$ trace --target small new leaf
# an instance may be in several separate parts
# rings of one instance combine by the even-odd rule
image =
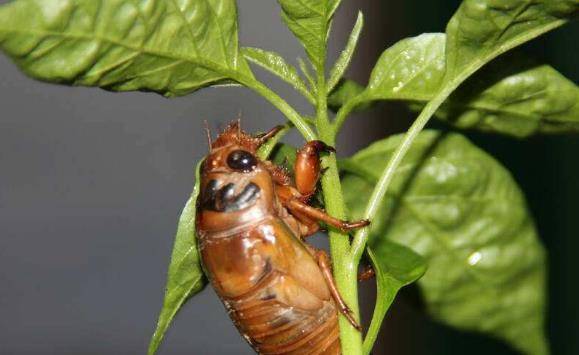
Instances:
[[[428,33],[400,41],[383,52],[373,70],[366,90],[364,94],[364,100],[379,100],[390,99],[420,101],[429,101],[441,87],[445,73],[445,59],[444,55],[445,45],[445,35],[440,33]]]
[[[429,314],[440,321],[456,328],[481,332],[501,338],[526,354],[543,355],[549,353],[544,331],[545,293],[545,252],[538,239],[534,224],[528,211],[521,191],[507,170],[491,157],[460,135],[427,131],[420,134],[396,171],[390,188],[371,224],[369,246],[385,238],[410,248],[428,260],[428,270],[418,282]],[[361,216],[380,171],[387,163],[403,138],[399,135],[378,142],[361,151],[339,166],[345,170],[343,185],[346,200],[354,218]]]
[[[199,191],[200,182],[199,171],[201,163],[198,163],[196,170],[196,180],[193,191],[182,212],[179,221],[169,268],[164,301],[159,317],[156,329],[151,339],[148,351],[148,355],[154,355],[163,340],[164,336],[174,317],[187,300],[202,290],[207,283],[201,265],[197,245],[195,232],[196,202]]]
[[[314,67],[319,71],[324,67],[325,62],[327,41],[329,34],[331,20],[335,11],[340,4],[340,0],[303,0],[299,1],[291,0],[278,0],[282,10],[282,18],[290,30],[299,40],[304,47],[309,58]]]
[[[345,48],[341,53],[338,59],[331,70],[330,75],[327,86],[327,90],[328,94],[331,93],[334,88],[338,83],[342,77],[349,65],[353,54],[356,48],[358,41],[363,25],[363,16],[362,12],[358,12],[358,16],[355,24],[349,37],[347,44]]]
[[[411,250],[399,244],[395,243],[384,237],[373,238],[368,247],[367,251],[372,263],[376,275],[377,291],[376,303],[373,314],[370,326],[364,341],[364,354],[370,354],[375,341],[386,313],[393,302],[397,294],[401,288],[414,282],[424,275],[426,268],[426,262],[422,257]]]
[[[254,64],[258,65],[281,79],[290,85],[304,96],[310,103],[314,103],[314,98],[299,75],[295,67],[286,62],[284,58],[277,53],[256,48],[244,47],[246,48],[242,48],[242,53],[245,58]]]
[[[0,7],[0,48],[15,61],[18,66],[31,77],[46,81],[73,85],[94,86],[116,91],[153,91],[168,96],[183,95],[209,85],[231,81],[238,74],[253,77],[246,63],[238,52],[237,15],[235,0],[188,1],[184,2],[155,0],[151,1],[97,0],[16,0]]]
[[[308,67],[308,63],[306,63],[303,59],[298,57],[297,60],[298,60],[298,64],[302,73],[306,78],[310,86],[311,92],[316,93],[317,92],[317,88],[311,72]]]

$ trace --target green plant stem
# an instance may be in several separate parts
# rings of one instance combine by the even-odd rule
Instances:
[[[354,314],[356,319],[359,321],[358,297],[357,284],[357,266],[354,264],[350,255],[350,244],[348,235],[334,230],[329,231],[330,245],[330,250],[332,255],[333,271],[335,280],[342,297]],[[324,199],[326,211],[331,215],[338,218],[344,218],[346,214],[335,154],[330,155],[322,160],[327,169],[322,178],[321,184],[324,195]],[[342,353],[347,354],[358,355],[362,354],[362,334],[350,324],[345,317],[340,316],[340,336],[342,347]]]
[[[416,138],[436,111],[458,84],[458,83],[449,85],[432,100],[425,107],[406,133],[401,144],[397,148],[380,177],[372,193],[364,214],[364,218],[372,221],[375,216],[384,197],[393,179],[396,170]],[[377,309],[380,307],[389,307],[392,301],[390,300],[387,305],[377,301],[369,327],[369,331],[363,344],[363,351],[365,355],[370,353],[376,340],[379,329],[383,320],[384,310]],[[355,270],[356,270],[367,243],[369,227],[366,227],[359,230],[356,234],[352,244],[349,262]]]
[[[365,100],[363,92],[359,95],[354,97],[348,101],[338,110],[334,123],[334,128],[336,132],[339,132],[343,124],[348,116],[356,107],[359,104]]]
[[[350,255],[350,244],[348,235],[332,229],[329,234],[334,277],[342,298],[354,314],[359,323],[358,295],[357,288],[357,266],[353,264]],[[326,211],[331,215],[337,218],[344,219],[346,215],[346,211],[335,153],[321,159],[325,170],[321,183]],[[324,68],[318,68],[317,89],[316,125],[321,138],[327,145],[335,146],[336,131],[328,119],[327,94]],[[361,355],[363,343],[361,333],[351,325],[345,317],[340,316],[339,321],[342,354]]]
[[[393,179],[396,170],[416,138],[436,111],[454,89],[450,90],[447,86],[445,90],[441,91],[436,97],[427,104],[413,123],[406,133],[401,143],[397,148],[392,157],[383,171],[373,191],[363,217],[371,221],[375,216],[384,197]],[[352,246],[352,255],[353,259],[356,263],[360,260],[367,242],[369,227],[361,228],[356,234]]]

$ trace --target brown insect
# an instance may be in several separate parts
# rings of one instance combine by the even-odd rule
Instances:
[[[319,230],[319,221],[344,231],[367,225],[369,221],[347,222],[332,217],[322,211],[307,204],[315,191],[320,173],[319,153],[334,150],[320,141],[311,141],[298,151],[295,167],[295,186],[285,170],[271,162],[258,159],[255,154],[260,145],[278,132],[278,127],[262,135],[251,136],[241,130],[237,121],[227,127],[210,146],[210,152],[203,164],[201,175],[201,191],[197,203],[197,230],[202,261],[207,275],[241,334],[259,354],[341,354],[337,312],[342,313],[356,328],[360,329],[350,310],[341,298],[332,276],[330,262],[326,253],[306,244],[303,239]]]

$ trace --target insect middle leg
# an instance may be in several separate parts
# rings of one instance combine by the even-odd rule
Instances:
[[[282,202],[287,209],[293,214],[300,214],[308,217],[314,220],[323,222],[342,231],[347,232],[353,229],[360,228],[369,225],[369,220],[351,221],[347,221],[336,218],[329,215],[324,211],[308,205],[294,198],[291,198]]]

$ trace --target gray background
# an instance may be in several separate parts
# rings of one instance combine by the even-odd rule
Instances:
[[[190,96],[169,100],[153,94],[135,93],[116,94],[95,89],[62,87],[36,82],[24,77],[7,58],[0,56],[0,293],[0,354],[144,354],[162,301],[166,271],[178,215],[192,187],[194,163],[207,151],[201,123],[206,119],[215,128],[242,114],[244,128],[250,131],[262,130],[282,121],[282,115],[261,98],[244,88],[206,89]],[[471,134],[471,138],[510,167],[526,192],[551,258],[551,312],[549,324],[554,354],[579,354],[577,334],[579,315],[574,301],[579,296],[576,281],[579,221],[576,217],[578,140],[574,137],[540,137],[521,142],[508,138]],[[350,75],[363,83],[380,52],[398,39],[424,32],[442,31],[459,1],[373,1],[358,2],[366,14],[366,27]],[[454,331],[425,319],[407,302],[398,302],[388,319],[375,353],[440,354],[484,353],[512,354],[511,350],[493,340]],[[160,354],[251,354],[240,338],[212,290],[206,289],[185,306],[167,336]],[[291,61],[304,52],[279,21],[275,1],[242,1],[240,5],[241,43],[276,50]],[[349,154],[373,140],[404,128],[411,116],[400,104],[389,103],[351,118],[338,145],[341,154]],[[549,35],[524,50],[553,64],[571,79],[578,81],[576,48],[577,24]],[[333,59],[336,55],[354,21],[356,12],[351,1],[338,12],[331,49]],[[262,78],[304,113],[309,110],[304,101],[284,85],[263,74]],[[369,282],[363,291],[366,316],[371,308],[373,287]],[[295,134],[290,140],[300,142]]]

